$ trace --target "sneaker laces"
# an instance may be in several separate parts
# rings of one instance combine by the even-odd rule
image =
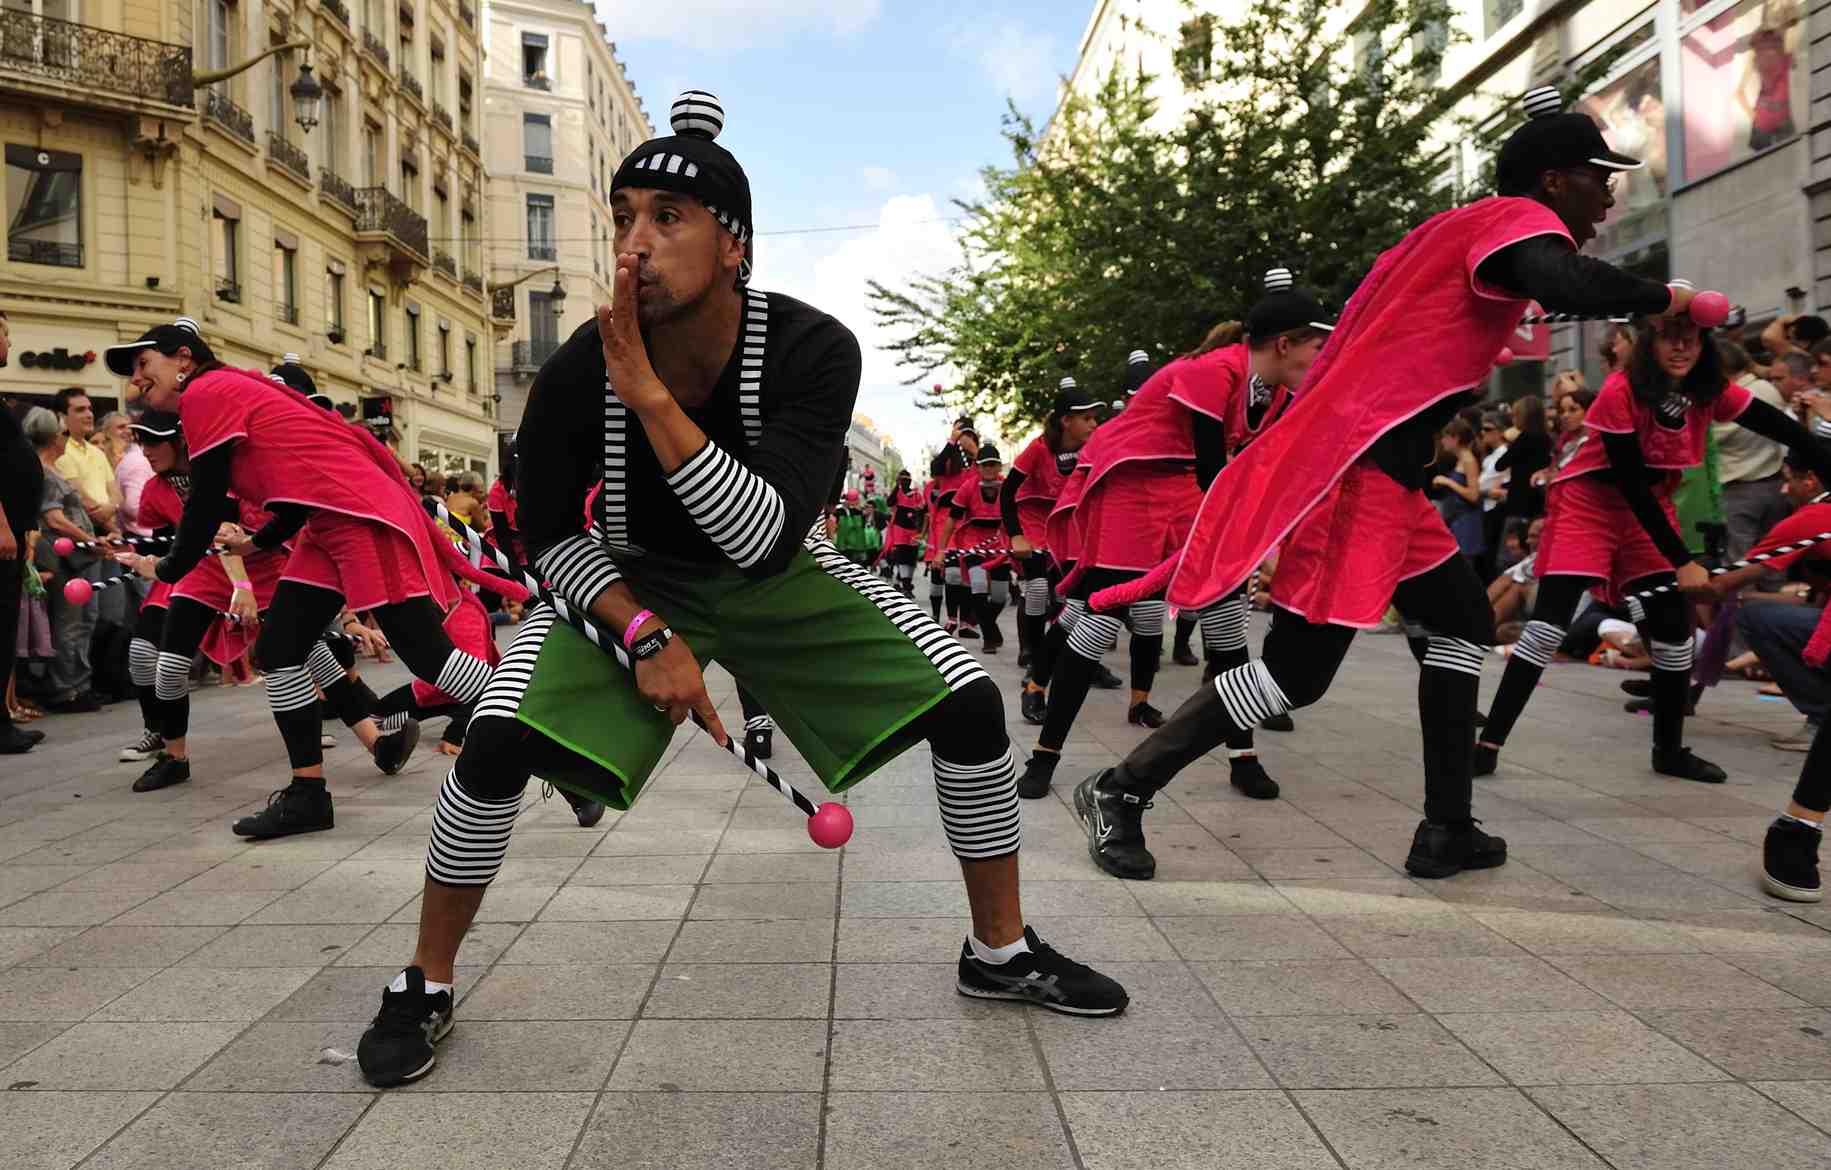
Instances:
[[[399,992],[385,989],[381,1007],[373,1022],[373,1026],[385,1032],[402,1034],[423,1034],[422,1021],[427,1013],[423,1009],[424,1002],[432,998],[431,994],[422,992],[417,995],[410,989]]]
[[[1069,975],[1093,975],[1092,969],[1066,957],[1050,945],[1037,937],[1036,944],[1029,951],[1036,961],[1036,965],[1040,966],[1046,962]]]

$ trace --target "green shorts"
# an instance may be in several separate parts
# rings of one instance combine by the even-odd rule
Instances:
[[[954,691],[987,675],[970,654],[893,586],[854,564],[824,540],[799,549],[783,572],[758,580],[730,568],[683,563],[647,555],[619,565],[632,588],[687,643],[700,663],[719,662],[762,704],[829,791],[842,791],[900,754],[916,740],[911,723]],[[620,809],[629,808],[670,742],[675,727],[635,690],[632,674],[543,606],[532,609],[476,709],[479,716],[509,713],[551,742],[529,747],[536,774]]]

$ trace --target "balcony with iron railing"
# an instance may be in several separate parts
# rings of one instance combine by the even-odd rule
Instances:
[[[320,0],[321,6],[335,17],[342,25],[346,31],[352,27],[350,13],[343,0]]]
[[[357,213],[355,229],[359,238],[379,239],[404,254],[406,258],[423,265],[428,259],[429,230],[427,220],[383,187],[370,187],[355,190]]]
[[[267,136],[268,155],[270,162],[288,171],[302,181],[309,182],[310,170],[308,156],[301,148],[291,143],[282,135],[276,131],[270,130]]]
[[[528,247],[528,255],[530,259],[546,261],[555,261],[557,257],[557,249],[555,244],[550,241],[531,240]]]
[[[81,243],[33,239],[15,234],[10,234],[7,243],[8,257],[10,261],[50,266],[79,268],[83,266],[83,249]]]
[[[205,91],[204,112],[206,119],[215,123],[230,134],[252,147],[257,143],[252,115],[234,102],[225,93],[212,89]]]
[[[493,320],[500,322],[512,322],[517,318],[515,290],[513,285],[491,288],[491,315]]]
[[[466,26],[474,28],[476,21],[476,13],[474,7],[464,0],[460,0],[458,7],[459,16]]]
[[[480,157],[480,144],[477,138],[468,130],[463,130],[460,136],[461,143],[464,149],[473,156]]]
[[[410,72],[403,68],[398,75],[401,89],[418,103],[424,105],[425,101],[423,88],[419,79]]]
[[[458,278],[457,266],[454,257],[442,250],[434,249],[432,261],[432,267],[455,282]]]
[[[327,167],[321,167],[320,172],[319,188],[322,197],[338,205],[353,215],[357,212],[357,201],[355,191],[352,185]]]
[[[431,113],[432,119],[443,131],[449,135],[454,133],[454,119],[450,111],[435,99],[431,106]]]
[[[482,275],[466,268],[463,273],[461,282],[466,289],[479,296],[483,294],[484,289]]]
[[[549,78],[543,73],[524,75],[524,83],[526,87],[542,91],[550,91],[551,87]]]
[[[300,317],[300,311],[298,305],[281,302],[275,304],[275,315],[279,320],[292,325],[298,325]]]
[[[529,340],[518,340],[513,342],[511,348],[511,367],[518,372],[529,372],[538,371],[545,362],[559,347],[560,343],[557,338],[541,338]]]
[[[194,101],[191,48],[132,36],[91,26],[16,10],[10,5],[0,12],[0,88],[27,92],[41,102],[50,88],[60,97],[84,104],[110,107],[151,102],[170,107],[191,108]]]
[[[372,342],[369,347],[364,350],[364,356],[373,358],[385,362],[388,355],[386,343],[378,340]]]
[[[370,30],[365,28],[363,35],[363,49],[381,64],[386,69],[390,64],[390,55],[387,46]]]

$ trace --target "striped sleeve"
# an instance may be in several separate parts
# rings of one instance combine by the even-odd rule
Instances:
[[[758,564],[776,545],[782,536],[787,512],[779,491],[714,443],[710,442],[667,478],[667,482],[701,530],[741,568],[748,569]]]
[[[1831,438],[1831,419],[1820,417],[1813,419],[1812,432],[1816,438]]]
[[[592,602],[607,588],[621,579],[622,575],[601,543],[586,533],[578,533],[562,540],[536,555],[536,565],[543,577],[561,598],[582,610],[588,610]]]

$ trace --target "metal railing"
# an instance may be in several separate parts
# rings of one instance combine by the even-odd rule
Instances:
[[[557,248],[553,242],[530,241],[528,252],[530,259],[549,261],[557,260]]]
[[[8,239],[8,257],[10,261],[62,267],[81,267],[83,263],[82,244],[40,240],[13,236]]]
[[[228,279],[218,280],[216,291],[217,298],[227,303],[238,304],[241,300],[241,289],[239,283]]]
[[[450,254],[441,250],[435,250],[432,259],[432,267],[455,281],[458,279],[456,260]]]
[[[310,170],[308,157],[302,149],[291,143],[282,135],[275,131],[269,130],[267,147],[270,160],[290,171],[301,179],[309,181]]]
[[[370,30],[365,28],[363,35],[363,49],[380,62],[384,68],[390,65],[390,57],[388,47]]]
[[[474,156],[480,157],[480,142],[470,131],[466,130],[461,133],[461,142],[464,149]]]
[[[478,273],[466,269],[463,273],[461,282],[465,288],[477,295],[481,296],[484,290],[482,276]]]
[[[275,315],[281,320],[289,324],[297,325],[299,321],[299,307],[295,304],[280,303],[275,305]]]
[[[205,91],[204,115],[234,136],[242,139],[251,146],[257,142],[252,116],[224,94],[214,89]]]
[[[85,91],[127,95],[179,106],[190,106],[195,101],[190,47],[164,43],[8,8],[0,11],[0,73],[17,72],[64,82]]]
[[[550,91],[551,86],[549,78],[543,74],[524,75],[524,84],[529,88],[545,91]]]
[[[544,338],[540,339],[513,341],[511,349],[511,363],[513,368],[524,371],[538,370],[559,347],[559,341],[555,338]]]
[[[322,7],[336,17],[346,30],[352,28],[350,13],[342,0],[321,0]]]
[[[385,361],[388,355],[386,343],[378,340],[373,342],[364,352],[364,356],[372,357],[378,360]]]
[[[403,68],[399,74],[399,81],[402,89],[410,95],[417,102],[424,104],[424,94],[421,82],[411,73]]]
[[[531,155],[524,155],[525,170],[532,173],[552,174],[554,160],[550,157]]]
[[[356,190],[357,215],[355,229],[360,234],[371,233],[387,235],[395,244],[423,261],[428,257],[428,220],[382,187],[369,187]]]
[[[450,135],[454,130],[454,120],[450,111],[436,100],[432,104],[432,118],[434,122]]]
[[[351,184],[328,168],[320,168],[319,190],[322,196],[353,213],[358,209],[355,190]]]
[[[517,317],[515,290],[513,286],[491,288],[491,315],[494,320],[503,321],[514,321]]]

